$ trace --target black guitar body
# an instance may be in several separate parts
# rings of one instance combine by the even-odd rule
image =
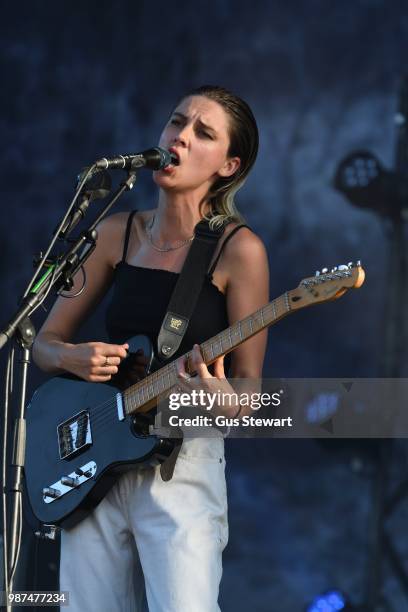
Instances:
[[[41,522],[69,527],[77,523],[100,502],[120,474],[141,464],[156,464],[162,462],[173,450],[173,441],[148,434],[152,418],[147,415],[124,416],[118,386],[86,382],[80,379],[68,376],[60,376],[49,380],[36,391],[26,412],[27,428],[25,471],[28,496],[34,514]],[[129,341],[129,357],[122,363],[131,362],[132,354],[141,348],[148,359],[147,374],[155,367],[154,356],[150,340],[144,336],[136,336]]]

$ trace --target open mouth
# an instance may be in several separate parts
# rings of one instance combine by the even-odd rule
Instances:
[[[171,164],[175,166],[181,165],[180,164],[180,158],[178,153],[177,150],[172,147],[168,149],[171,155]]]

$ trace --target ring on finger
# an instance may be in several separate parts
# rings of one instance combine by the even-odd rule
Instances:
[[[109,366],[110,365],[109,358],[107,355],[105,358],[105,364],[104,362],[103,367]]]

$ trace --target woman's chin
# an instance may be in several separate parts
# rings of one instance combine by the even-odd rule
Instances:
[[[173,173],[167,173],[162,170],[161,171],[157,171],[153,173],[153,180],[156,185],[163,188],[168,187],[174,187],[177,181]]]

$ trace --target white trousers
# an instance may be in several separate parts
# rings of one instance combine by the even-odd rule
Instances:
[[[225,475],[224,440],[221,436],[209,438],[196,438],[184,439],[176,463],[172,479],[166,482],[161,479],[159,467],[137,468],[123,475],[91,514],[72,529],[61,531],[60,589],[69,592],[69,606],[61,609],[75,612],[219,612],[218,595],[222,571],[222,552],[228,540],[227,503]]]

